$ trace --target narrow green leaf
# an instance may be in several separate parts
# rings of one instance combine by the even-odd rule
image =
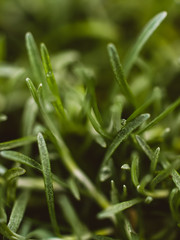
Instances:
[[[174,168],[171,173],[173,182],[174,182],[176,186],[179,190],[180,192],[180,175]]]
[[[137,199],[134,199],[120,203],[114,205],[109,207],[103,211],[98,214],[98,218],[102,219],[103,218],[113,217],[116,214],[133,206],[143,201],[143,200],[139,198],[135,198]]]
[[[19,235],[10,230],[8,226],[7,225],[3,223],[4,224],[0,224],[0,233],[5,237],[10,240],[26,240],[25,237]]]
[[[39,102],[36,89],[33,83],[30,78],[26,78],[26,82],[32,96],[36,103],[39,104]]]
[[[32,68],[36,84],[38,85],[39,84],[43,81],[44,77],[42,69],[42,67],[40,55],[35,41],[33,36],[29,31],[27,34],[26,32],[25,38],[26,42],[26,46],[30,63]]]
[[[179,159],[175,161],[165,169],[161,171],[160,172],[156,177],[152,180],[151,185],[153,188],[160,182],[162,181],[170,175],[172,171],[175,173],[173,173],[174,175],[174,180],[177,184],[178,183],[177,181],[178,177],[176,173],[173,170],[176,169],[180,168],[180,161]]]
[[[169,196],[169,204],[172,215],[177,222],[178,218],[178,214],[179,216],[178,207],[179,207],[177,203],[177,199],[179,194],[179,192],[178,188],[174,188],[174,190],[173,188]]]
[[[26,170],[20,167],[15,167],[17,168],[12,168],[8,170],[7,171],[4,175],[4,177],[7,182],[7,183],[14,179],[15,178],[22,175],[26,172]]]
[[[158,14],[149,21],[140,34],[137,40],[133,46],[129,51],[126,56],[124,62],[124,69],[126,76],[127,76],[132,67],[136,60],[140,52],[144,45],[153,33],[158,27],[165,18],[167,16],[167,12],[162,12]]]
[[[80,200],[80,195],[79,190],[74,178],[70,178],[68,182],[69,183],[69,187],[74,196],[77,200]]]
[[[0,144],[0,151],[5,150],[6,150],[10,149],[24,146],[28,144],[30,144],[36,141],[36,138],[33,136],[28,136],[26,137],[25,137],[9,141],[1,143]]]
[[[111,64],[115,77],[115,78],[117,82],[120,87],[121,90],[129,102],[134,106],[136,106],[136,100],[132,93],[128,84],[125,78],[123,70],[119,57],[116,47],[111,43],[112,44],[108,44],[108,52]]]
[[[23,218],[27,204],[29,197],[29,192],[25,191],[24,192],[20,194],[18,198],[16,200],[13,207],[10,217],[8,225],[9,229],[14,232],[18,232],[17,231]]]
[[[4,223],[4,224],[7,223],[7,217],[4,206],[4,201],[1,200],[0,203],[0,225]],[[0,180],[0,199],[4,199],[4,190],[3,192],[4,188],[3,190],[3,184],[2,183],[4,182],[1,182],[2,181],[0,177]]]
[[[44,138],[42,134],[40,132],[37,137],[39,151],[40,153],[40,157],[42,166],[42,170],[44,179],[45,189],[46,196],[48,207],[50,217],[54,230],[58,235],[59,233],[59,229],[58,224],[56,219],[54,201],[54,196],[53,189],[52,176],[50,162],[48,152]]]
[[[139,184],[139,158],[137,154],[134,154],[133,156],[131,168],[131,178],[134,185],[136,188]]]
[[[143,128],[139,131],[138,130],[138,134],[140,134],[146,130],[152,127],[162,120],[163,119],[171,112],[180,105],[180,98],[178,98],[175,102],[170,105],[160,114],[148,124]]]
[[[150,167],[150,172],[153,173],[155,172],[159,157],[160,153],[160,148],[158,147],[155,151],[153,155],[152,161]]]
[[[146,142],[145,140],[138,135],[136,135],[136,139],[141,148],[151,161],[153,161],[154,154],[153,151]]]
[[[88,229],[84,226],[86,225],[82,224],[77,215],[72,205],[69,200],[65,195],[61,195],[58,200],[59,204],[60,204],[65,217],[68,222],[71,226],[78,239],[83,239],[83,236],[88,234]]]
[[[56,110],[57,110],[61,117],[65,117],[65,114],[61,99],[59,94],[59,90],[56,82],[52,68],[48,51],[44,43],[42,43],[41,46],[41,55],[44,68],[48,85],[55,98],[55,102],[53,102],[53,104]]]
[[[115,184],[113,180],[111,180],[111,203],[113,204],[117,204],[119,201],[119,194]]]
[[[141,115],[131,121],[124,126],[117,134],[108,148],[104,158],[103,165],[106,164],[112,155],[121,143],[123,141],[137,128],[145,122],[150,116],[149,114],[141,114]]]
[[[10,151],[10,150],[8,151],[2,151],[1,150],[0,155],[3,157],[7,159],[9,159],[13,161],[21,163],[36,169],[40,171],[42,171],[41,166],[39,163],[27,156],[21,153],[14,151]]]

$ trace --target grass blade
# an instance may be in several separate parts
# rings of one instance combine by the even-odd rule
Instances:
[[[32,136],[28,136],[26,137],[25,137],[9,141],[1,143],[0,144],[0,151],[4,150],[8,150],[14,148],[25,146],[25,145],[30,144],[36,141],[36,137]]]
[[[173,168],[171,175],[172,175],[172,179],[176,186],[179,190],[180,192],[180,176],[178,172],[174,169]]]
[[[54,76],[52,68],[48,51],[44,43],[42,43],[41,46],[41,55],[44,68],[48,85],[51,91],[55,98],[55,101],[53,101],[53,104],[55,108],[61,117],[65,117],[65,112],[62,103],[59,93],[59,90]]]
[[[148,124],[143,128],[139,131],[138,130],[138,134],[140,134],[146,130],[152,127],[162,120],[163,119],[171,112],[180,105],[180,98],[178,98],[175,102],[170,105],[159,115]]]
[[[24,214],[27,204],[29,197],[29,192],[26,191],[22,193],[17,199],[14,204],[10,217],[8,225],[9,229],[14,232],[18,232],[17,231],[23,218]]]
[[[116,214],[133,206],[143,201],[143,200],[139,198],[135,198],[137,199],[134,199],[120,203],[114,205],[109,207],[105,210],[101,212],[98,214],[98,218],[102,219],[105,218],[112,217]]]
[[[155,172],[159,157],[160,153],[160,148],[158,147],[155,151],[153,155],[152,161],[150,167],[150,172],[153,173]]]
[[[49,212],[52,225],[56,234],[59,234],[59,229],[58,224],[56,219],[54,201],[54,197],[52,180],[52,176],[50,162],[48,152],[44,138],[42,134],[40,132],[37,137],[39,151],[40,153],[40,157],[42,166],[42,170],[44,179],[45,189],[46,196],[48,207]]]
[[[115,78],[117,82],[120,87],[121,90],[129,102],[134,106],[136,106],[136,100],[132,93],[128,84],[125,78],[121,63],[119,57],[116,47],[111,43],[112,44],[108,44],[108,52],[111,64],[115,77]]]
[[[145,27],[139,36],[137,40],[133,46],[129,51],[124,61],[124,67],[125,75],[127,76],[137,58],[140,52],[144,45],[153,33],[158,27],[165,18],[167,16],[167,12],[161,12],[151,19]]]
[[[153,161],[154,155],[153,151],[152,150],[143,138],[142,138],[138,135],[136,135],[136,139],[139,145],[143,151],[148,157],[151,161]]]
[[[11,181],[15,178],[24,174],[25,174],[26,170],[20,167],[15,167],[17,168],[12,168],[6,171],[6,174],[5,172],[4,177],[7,183]]]
[[[43,81],[44,77],[44,76],[42,68],[41,60],[37,46],[33,36],[29,31],[25,36],[27,52],[28,52],[28,55],[32,70],[33,70],[34,77],[36,84],[37,85],[41,83]]]
[[[131,178],[134,185],[136,188],[139,184],[139,179],[138,181],[139,177],[139,158],[137,154],[134,154],[133,157],[131,167]]]
[[[149,114],[141,114],[141,115],[134,119],[130,122],[125,125],[125,127],[121,129],[115,137],[114,139],[108,148],[106,153],[104,159],[102,166],[104,166],[108,161],[114,152],[121,143],[124,140],[137,128],[145,122],[150,116]]]

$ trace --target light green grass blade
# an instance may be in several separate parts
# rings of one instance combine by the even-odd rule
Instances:
[[[154,154],[153,151],[146,142],[145,140],[138,135],[136,135],[136,139],[139,145],[143,151],[148,157],[150,160],[151,161],[153,161]]]
[[[34,100],[38,105],[39,103],[39,102],[36,89],[33,83],[30,78],[26,78],[26,82],[32,96]]]
[[[0,144],[0,151],[5,150],[6,150],[10,149],[24,146],[28,144],[30,144],[36,141],[36,137],[32,136],[28,136],[26,137],[25,137],[9,141],[1,143]]]
[[[149,114],[141,114],[141,115],[134,119],[130,122],[126,124],[124,128],[121,129],[115,137],[114,139],[108,148],[106,153],[104,159],[102,166],[104,166],[108,161],[117,148],[121,143],[123,141],[137,128],[145,122],[150,116]]]
[[[55,99],[55,101],[53,101],[53,104],[58,113],[61,117],[65,117],[65,113],[59,93],[59,91],[54,75],[52,68],[48,51],[44,43],[42,43],[41,46],[41,55],[44,68],[48,85]]]
[[[80,200],[80,196],[79,189],[76,183],[74,178],[70,178],[68,181],[68,184],[71,191],[74,196],[77,200]]]
[[[56,218],[54,202],[54,194],[53,189],[52,176],[50,162],[48,152],[44,138],[42,134],[40,132],[37,137],[39,151],[40,153],[40,157],[41,161],[42,169],[44,180],[46,197],[48,206],[49,213],[52,224],[53,227],[56,234],[59,234],[59,227]]]
[[[141,50],[147,41],[153,33],[158,27],[165,18],[167,16],[167,12],[161,12],[151,19],[148,23],[144,28],[140,34],[137,40],[133,46],[129,51],[126,56],[124,62],[124,67],[125,75],[127,76],[132,67],[136,60]]]
[[[150,172],[153,174],[155,172],[159,157],[160,153],[160,148],[158,147],[155,151],[153,155],[153,156],[150,167]]]
[[[59,203],[66,219],[71,226],[73,230],[77,237],[77,239],[83,239],[83,236],[89,234],[88,229],[84,226],[86,225],[82,224],[77,215],[72,205],[69,200],[65,195],[61,195],[58,200]]]
[[[20,225],[24,215],[27,204],[29,197],[29,192],[25,191],[24,192],[20,194],[18,198],[16,200],[13,207],[10,217],[8,225],[9,229],[14,232],[18,232],[17,231]]]
[[[98,214],[98,218],[100,219],[112,217],[116,214],[125,210],[143,201],[143,200],[139,198],[135,198],[137,199],[134,199],[120,203],[114,205],[109,207],[105,210],[103,211]]]
[[[13,180],[13,179],[22,175],[25,174],[26,170],[20,167],[15,167],[17,168],[12,168],[6,171],[6,174],[5,172],[4,177],[7,183]]]
[[[114,181],[112,179],[111,181],[111,203],[113,204],[117,204],[119,201],[119,194],[118,189],[117,189]]]
[[[134,159],[132,159],[131,170],[131,178],[134,185],[136,188],[139,184],[139,158],[137,154],[134,154],[132,158]]]
[[[44,77],[42,65],[40,55],[35,41],[33,36],[29,31],[27,34],[26,32],[25,38],[26,42],[26,46],[30,63],[34,76],[34,78],[36,85],[40,84],[43,81]]]
[[[178,98],[175,102],[170,105],[159,115],[148,124],[143,128],[139,131],[138,130],[138,134],[140,134],[146,130],[152,127],[162,120],[163,119],[171,112],[180,105],[180,98]]]
[[[134,106],[136,107],[136,100],[132,93],[128,84],[125,77],[121,63],[119,57],[116,47],[115,48],[114,44],[110,43],[109,45],[108,43],[108,52],[110,60],[111,65],[115,76],[115,78],[118,84],[119,85],[122,92],[130,103]]]
[[[178,211],[178,207],[179,207],[177,203],[178,193],[179,195],[179,191],[178,189],[180,188],[176,188],[172,189],[172,190],[169,196],[169,204],[172,215],[175,220],[178,221],[179,216]]]

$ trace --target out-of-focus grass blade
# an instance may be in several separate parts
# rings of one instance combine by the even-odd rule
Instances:
[[[180,174],[174,169],[173,168],[171,175],[172,175],[172,179],[176,186],[179,190],[180,192]]]
[[[29,193],[28,191],[24,191],[24,192],[20,194],[20,195],[16,200],[13,207],[10,217],[8,225],[9,229],[13,231],[13,232],[17,232],[18,229],[23,218],[27,204],[29,197]]]
[[[26,238],[17,234],[10,230],[8,226],[6,224],[2,223],[1,225],[0,223],[0,233],[5,237],[10,240],[26,240]]]
[[[113,216],[118,213],[135,205],[143,201],[143,200],[139,198],[135,198],[137,199],[134,199],[127,201],[119,203],[109,207],[103,211],[98,214],[98,218],[102,219],[103,218],[108,218]]]
[[[32,68],[35,79],[36,84],[38,85],[43,81],[44,77],[42,67],[40,55],[35,41],[33,36],[29,31],[27,34],[26,32],[25,38],[26,42],[26,46],[30,63]]]
[[[180,105],[180,98],[178,98],[175,102],[170,105],[160,114],[154,119],[143,128],[139,131],[138,130],[138,134],[139,134],[152,127],[157,124],[157,123],[163,119],[171,112]]]
[[[0,203],[0,225],[3,223],[7,223],[7,217],[4,206],[4,201],[1,200]],[[2,193],[4,193],[3,189],[4,191],[2,183],[0,181],[0,199],[3,199],[4,198],[4,194]]]
[[[153,173],[155,172],[159,157],[160,153],[160,148],[158,147],[155,151],[153,155],[153,156],[150,167],[150,172]]]
[[[82,224],[77,215],[72,205],[69,200],[65,195],[61,195],[59,198],[59,204],[61,205],[62,209],[63,212],[66,219],[71,226],[78,239],[83,239],[83,238],[84,235],[88,235],[88,229]]]
[[[113,204],[117,204],[119,201],[119,194],[114,181],[112,179],[111,181],[111,203]]]
[[[143,111],[147,108],[158,98],[159,98],[160,93],[160,89],[157,87],[156,87],[153,92],[151,96],[149,97],[147,101],[146,101],[131,114],[127,120],[127,122],[131,121],[133,119],[138,116],[138,115],[143,113]]]
[[[6,150],[10,149],[24,146],[28,144],[30,144],[36,141],[36,137],[32,136],[29,136],[25,137],[9,141],[0,143],[0,151],[5,150]]]
[[[77,200],[80,200],[80,195],[79,190],[74,178],[70,178],[68,182],[70,189],[74,196]]]
[[[98,240],[118,240],[110,237],[109,237],[97,235],[95,235],[91,237],[93,238],[91,239]]]
[[[25,174],[26,170],[20,167],[15,167],[17,168],[12,168],[7,171],[4,175],[4,177],[7,182],[7,183],[15,178],[24,174]]]
[[[108,161],[114,152],[121,143],[124,140],[138,127],[147,120],[150,116],[149,114],[141,114],[141,115],[131,121],[125,125],[125,127],[121,129],[115,137],[114,139],[108,148],[106,153],[104,159],[102,166],[103,168],[107,163]]]
[[[0,122],[6,121],[7,120],[7,116],[3,114],[0,114]]]
[[[44,180],[46,197],[48,206],[49,213],[53,228],[54,228],[55,233],[59,234],[59,229],[58,224],[56,219],[54,201],[54,194],[53,189],[52,176],[50,162],[49,156],[45,141],[43,136],[40,132],[37,137],[39,151],[40,153],[40,157],[41,161],[42,169]]]
[[[169,196],[169,204],[172,215],[176,221],[178,220],[179,216],[178,211],[178,207],[179,207],[177,203],[177,198],[179,198],[179,192],[178,188],[174,188],[174,190],[173,188]]]
[[[56,82],[52,68],[48,51],[44,43],[42,43],[41,46],[41,55],[44,68],[48,85],[55,98],[55,102],[53,102],[53,104],[55,108],[60,115],[61,117],[65,117],[65,112],[62,103],[59,93],[58,87]]]
[[[131,178],[134,185],[136,188],[139,184],[139,158],[137,154],[134,154],[132,158],[134,159],[132,159],[131,172]]]
[[[141,50],[146,42],[150,37],[153,33],[158,27],[165,18],[167,16],[167,12],[161,12],[151,19],[144,28],[137,40],[133,46],[129,51],[126,56],[124,62],[124,69],[126,76],[127,76],[137,58]]]
[[[154,154],[152,150],[143,138],[142,138],[138,135],[136,135],[136,137],[137,141],[141,148],[151,161],[153,161]]]
[[[123,69],[121,64],[117,50],[114,44],[110,43],[109,45],[108,43],[108,52],[111,64],[115,77],[116,80],[118,84],[119,85],[122,92],[130,103],[134,106],[136,107],[136,100],[132,93],[124,75]]]

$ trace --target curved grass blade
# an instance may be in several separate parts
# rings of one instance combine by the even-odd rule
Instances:
[[[120,87],[121,90],[129,102],[135,107],[136,107],[136,100],[132,93],[128,84],[125,78],[123,70],[119,57],[116,47],[115,48],[114,44],[110,43],[107,48],[108,48],[108,52],[111,64],[115,77],[115,78],[117,82]]]
[[[104,158],[103,165],[102,163],[103,167],[108,161],[117,148],[121,143],[123,141],[137,128],[145,122],[150,116],[149,114],[141,114],[141,115],[134,119],[130,122],[125,125],[125,127],[120,130],[117,134],[112,142],[108,148]]]
[[[13,180],[13,179],[22,175],[25,174],[26,170],[20,167],[15,167],[17,168],[12,168],[7,171],[4,175],[4,177],[6,181],[6,183],[7,183]]]
[[[143,201],[143,200],[139,198],[135,198],[137,199],[134,199],[120,203],[114,205],[109,207],[105,210],[99,213],[98,216],[99,219],[107,218],[112,217],[116,214],[123,211],[124,210],[125,210]]]
[[[137,40],[133,46],[129,51],[126,56],[124,62],[124,67],[125,75],[127,76],[137,58],[140,52],[144,45],[153,33],[158,27],[165,18],[167,16],[167,12],[162,12],[158,14],[149,21],[142,31]]]
[[[37,46],[33,36],[32,33],[28,32],[27,34],[26,32],[25,38],[26,42],[26,46],[30,63],[32,68],[35,79],[35,81],[37,85],[39,84],[43,81],[44,77],[43,71],[42,68],[41,60]]]
[[[25,137],[9,141],[1,143],[0,144],[0,151],[4,150],[8,150],[14,148],[25,146],[25,145],[30,144],[36,141],[36,137],[32,136],[28,136],[26,137]]]
[[[29,197],[29,193],[28,191],[24,191],[17,199],[14,204],[10,217],[8,225],[9,229],[14,232],[18,232],[17,231],[20,225],[24,215],[27,204]]]
[[[10,240],[26,240],[26,238],[17,234],[9,229],[9,228],[6,224],[2,223],[1,225],[0,223],[0,233],[5,237]]]
[[[65,117],[65,113],[59,93],[58,87],[54,76],[52,68],[48,51],[44,43],[42,43],[41,46],[41,55],[44,68],[48,85],[52,93],[55,98],[55,101],[53,101],[53,104],[55,108],[61,117]]]
[[[139,131],[138,130],[138,134],[140,134],[146,130],[152,127],[157,124],[157,123],[163,119],[171,112],[180,105],[180,98],[178,98],[175,102],[170,105],[159,115],[148,124],[143,128]]]
[[[52,224],[53,227],[56,234],[59,234],[59,227],[56,219],[54,201],[54,195],[53,190],[52,175],[51,170],[50,161],[46,144],[43,136],[40,132],[37,137],[39,151],[40,153],[40,157],[41,161],[42,169],[44,180],[46,197],[48,206],[49,213]]]
[[[137,154],[134,154],[133,156],[131,168],[131,178],[134,185],[136,188],[139,184],[139,158]]]

